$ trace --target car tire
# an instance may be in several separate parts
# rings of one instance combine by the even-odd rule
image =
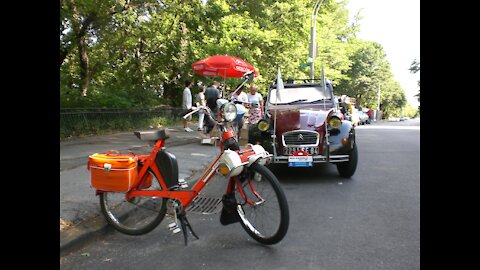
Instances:
[[[347,162],[343,162],[337,163],[337,169],[341,177],[348,178],[350,178],[355,173],[358,161],[358,153],[356,144],[354,144],[353,148],[349,155],[349,161]]]

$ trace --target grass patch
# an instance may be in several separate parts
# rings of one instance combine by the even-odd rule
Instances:
[[[175,111],[167,113],[163,112],[163,115],[157,111],[140,111],[136,112],[117,111],[113,112],[85,112],[63,113],[60,118],[60,139],[62,140],[76,138],[84,136],[110,134],[118,132],[134,131],[140,129],[157,128],[180,125],[182,122],[182,118],[178,117]]]

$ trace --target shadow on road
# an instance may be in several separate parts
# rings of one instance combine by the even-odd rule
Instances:
[[[290,167],[286,164],[270,164],[268,167],[277,177],[282,184],[289,184],[312,183],[336,183],[340,181],[348,181],[348,179],[340,177],[334,164],[326,164],[322,163],[320,164],[316,164],[312,167],[294,168]]]

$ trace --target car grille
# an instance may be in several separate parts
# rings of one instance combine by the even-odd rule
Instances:
[[[299,131],[295,131],[285,132],[282,136],[283,145],[286,146],[306,146],[308,145],[317,146],[319,141],[319,136],[318,132],[305,130],[297,130]]]

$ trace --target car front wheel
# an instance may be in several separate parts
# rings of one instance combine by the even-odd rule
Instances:
[[[345,162],[337,163],[337,169],[341,177],[349,178],[355,173],[357,165],[358,160],[358,156],[357,147],[355,143],[352,150],[350,153],[348,162]]]

